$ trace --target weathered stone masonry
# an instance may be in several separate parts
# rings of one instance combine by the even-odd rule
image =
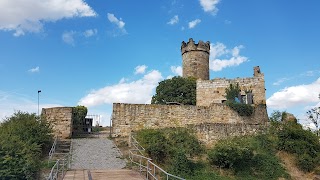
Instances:
[[[253,133],[261,130],[261,128],[267,123],[267,114],[265,106],[257,106],[253,115],[249,117],[240,116],[234,111],[224,104],[213,104],[207,107],[202,106],[176,105],[154,105],[132,104],[113,103],[112,124],[112,133],[114,137],[125,137],[136,131],[147,128],[152,129],[172,127],[189,127],[195,130],[200,140],[207,144],[210,144],[219,139],[235,135],[243,135]]]
[[[253,95],[253,104],[257,105],[262,104],[266,104],[265,95],[265,87],[264,74],[260,72],[260,66],[256,66],[254,69],[254,77],[244,78],[229,79],[221,78],[216,78],[212,80],[197,80],[197,86],[196,94],[197,102],[197,106],[209,106],[213,103],[221,103],[226,100],[225,95],[225,89],[231,84],[236,84],[238,83],[241,89],[241,95],[245,95],[247,91],[251,91]]]
[[[54,136],[58,136],[58,137],[63,139],[70,138],[72,134],[72,125],[73,111],[73,107],[55,107],[51,108],[43,108],[42,111],[41,117],[46,119],[51,125],[53,130]]]

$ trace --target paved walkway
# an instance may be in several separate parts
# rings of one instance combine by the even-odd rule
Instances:
[[[133,171],[125,169],[118,169],[116,170],[72,170],[68,171],[64,178],[64,180],[90,180],[89,177],[93,178],[91,179],[94,180],[143,180],[143,179],[138,172]]]
[[[72,139],[72,145],[73,147],[71,169],[123,169],[126,165],[126,161],[120,158],[120,155],[112,141],[106,138],[86,138],[82,139]]]

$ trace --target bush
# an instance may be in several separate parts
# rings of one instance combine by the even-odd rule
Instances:
[[[218,142],[213,149],[209,150],[208,159],[211,165],[215,165],[227,169],[231,169],[235,174],[237,178],[235,179],[277,179],[280,177],[289,177],[281,165],[280,160],[276,157],[274,148],[276,144],[272,140],[272,136],[265,134],[261,134],[256,136],[237,137],[230,139],[222,140]]]
[[[306,130],[303,129],[301,125],[292,122],[288,122],[283,126],[282,130],[278,132],[278,136],[279,140],[278,148],[281,150],[284,150],[291,153],[295,153],[298,155],[308,154],[310,156],[314,158],[317,157],[317,152],[320,152],[320,144],[317,136],[310,131]]]
[[[265,153],[259,153],[255,155],[253,159],[251,168],[252,174],[259,179],[277,179],[280,177],[288,177],[288,175],[285,171],[285,168],[280,165],[281,163],[281,161],[273,154]]]
[[[166,138],[164,135],[164,133],[158,130],[149,129],[145,129],[138,132],[137,137],[138,140],[145,149],[146,152],[149,156],[151,158],[157,162],[161,163],[165,162],[166,158],[169,154],[169,151]]]
[[[171,129],[167,134],[168,137],[167,138],[169,142],[171,149],[177,149],[172,151],[184,151],[185,154],[191,157],[203,153],[204,148],[203,147],[198,140],[197,137],[188,130],[184,128],[174,128],[176,129]]]
[[[170,165],[168,170],[170,173],[180,177],[186,177],[192,175],[193,175],[194,171],[194,165],[192,161],[187,158],[184,152],[180,150],[180,151],[175,152],[175,154],[170,161]]]
[[[253,114],[254,110],[254,109],[251,105],[247,104],[244,104],[231,101],[227,101],[227,103],[226,103],[229,107],[235,111],[241,116],[251,116]]]
[[[16,112],[13,116],[6,119],[5,122],[0,125],[0,177],[3,179],[36,179],[37,173],[40,168],[40,164],[41,152],[43,152],[51,145],[52,141],[51,130],[49,126],[45,120],[38,120],[35,114],[31,114],[20,112]]]
[[[244,164],[249,163],[252,159],[254,154],[253,153],[253,149],[247,143],[242,140],[244,139],[232,139],[230,140],[220,141],[213,149],[208,152],[208,159],[211,164],[220,167],[225,168],[229,168],[240,169]]]
[[[298,157],[298,159],[297,164],[299,168],[300,169],[306,172],[310,172],[311,171],[316,167],[316,163],[313,158],[309,155],[308,154],[304,154]]]

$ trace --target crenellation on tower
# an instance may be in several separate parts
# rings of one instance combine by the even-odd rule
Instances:
[[[191,37],[187,43],[186,44],[183,40],[181,47],[181,51],[182,55],[187,52],[194,51],[203,51],[208,53],[209,55],[210,51],[210,43],[208,40],[205,44],[202,40],[199,40],[198,44],[195,44],[194,40]]]
[[[183,62],[183,77],[194,77],[197,79],[205,80],[209,80],[209,65],[210,45],[210,41],[204,42],[200,40],[197,45],[191,37],[187,43],[183,41],[181,47],[181,51]]]

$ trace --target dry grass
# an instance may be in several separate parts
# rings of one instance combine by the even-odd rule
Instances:
[[[293,180],[313,180],[314,178],[314,174],[312,173],[305,173],[298,168],[295,163],[295,158],[293,155],[283,151],[279,151],[277,154],[277,155],[281,160],[283,164],[287,171],[290,175]]]

